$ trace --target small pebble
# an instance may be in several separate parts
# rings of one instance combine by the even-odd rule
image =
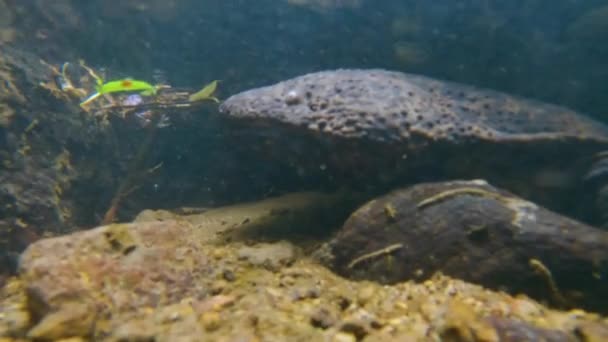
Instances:
[[[322,329],[326,329],[330,327],[335,324],[336,320],[327,308],[320,308],[312,314],[311,319],[311,324],[315,327],[321,328]]]
[[[236,277],[233,271],[231,270],[224,270],[222,274],[223,278],[227,281],[232,282],[236,280]]]
[[[228,284],[225,280],[220,280],[216,281],[211,285],[210,292],[213,295],[217,295],[223,292],[226,288]]]
[[[201,315],[200,320],[204,328],[208,331],[212,331],[216,330],[220,327],[221,323],[221,319],[219,313],[215,312],[206,312]]]
[[[363,306],[371,300],[376,292],[376,291],[373,286],[370,285],[365,287],[358,291],[357,295],[357,299],[359,303],[360,306]]]
[[[333,338],[333,342],[356,342],[356,338],[354,335],[347,333],[342,332],[338,332]]]

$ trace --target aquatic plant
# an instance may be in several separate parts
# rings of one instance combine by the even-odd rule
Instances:
[[[207,100],[211,100],[217,103],[219,103],[219,99],[218,99],[212,95],[216,91],[217,87],[218,80],[215,80],[205,86],[199,91],[190,95],[188,99],[191,102],[202,101]]]

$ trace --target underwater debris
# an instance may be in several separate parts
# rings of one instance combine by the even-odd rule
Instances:
[[[137,106],[143,103],[144,102],[142,96],[138,94],[132,94],[128,96],[121,102],[122,105],[127,106]]]
[[[98,83],[96,89],[97,91],[81,102],[80,106],[85,106],[104,94],[123,92],[128,92],[141,91],[139,95],[147,96],[151,96],[156,94],[158,86],[154,86],[144,81],[136,80],[128,78],[120,80],[110,81],[105,83],[101,78],[97,78]]]
[[[543,262],[535,258],[529,259],[529,265],[535,272],[541,276],[546,283],[550,291],[550,293],[556,303],[565,307],[572,306],[572,305],[561,292],[550,270]]]
[[[158,128],[160,128],[157,123],[161,120],[161,115],[153,115],[150,120],[152,124],[149,127],[144,140],[139,147],[136,155],[129,165],[126,176],[119,185],[112,199],[108,208],[105,213],[101,224],[103,225],[112,223],[116,221],[119,207],[123,199],[134,190],[137,188],[136,181],[140,178],[142,166],[145,161],[152,143],[155,139]],[[144,173],[148,173],[156,170],[161,166],[156,166],[148,170],[145,170]]]
[[[216,91],[218,80],[215,80],[205,86],[199,91],[189,96],[188,100],[191,102],[202,101],[207,100],[211,100],[217,103],[219,103],[219,99],[218,99],[212,95]]]
[[[219,104],[219,100],[213,95],[217,88],[218,80],[214,80],[197,92],[193,92],[188,89],[177,89],[165,84],[153,84],[143,81],[130,78],[126,78],[105,82],[103,77],[94,69],[86,65],[84,61],[79,61],[78,65],[86,74],[79,75],[69,62],[64,63],[61,68],[51,67],[54,71],[56,85],[60,92],[68,93],[73,98],[78,98],[80,107],[87,113],[91,113],[107,125],[109,116],[119,117],[123,119],[134,117],[139,126],[146,127],[153,122],[152,117],[159,115],[160,119],[156,123],[161,128],[171,125],[170,117],[174,111],[192,110],[208,99]],[[75,75],[71,78],[68,74],[68,69]],[[102,97],[108,101],[96,101]],[[79,85],[75,85],[74,78],[78,80]],[[92,90],[95,92],[87,96]]]
[[[392,253],[404,247],[402,243],[396,243],[380,249],[375,251],[370,252],[356,258],[350,262],[347,266],[348,269],[351,269],[355,267],[359,264],[368,260],[374,259],[381,256],[388,256]]]
[[[482,189],[469,187],[460,187],[462,188],[450,189],[445,191],[424,199],[418,203],[417,203],[416,207],[419,209],[423,209],[428,206],[433,205],[445,200],[464,194],[483,197],[500,201],[507,203],[508,199],[505,198],[499,194]]]
[[[87,71],[87,73],[95,80],[95,92],[89,96],[80,103],[80,106],[84,108],[99,97],[107,94],[129,92],[140,92],[139,94],[143,96],[151,96],[156,95],[158,90],[168,86],[162,85],[153,85],[145,81],[133,79],[134,78],[127,78],[116,80],[106,82],[103,77],[85,64],[84,61],[80,61],[80,66]]]

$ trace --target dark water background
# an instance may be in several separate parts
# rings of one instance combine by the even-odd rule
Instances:
[[[350,67],[391,69],[481,86],[568,106],[604,122],[608,122],[608,0],[433,0],[292,0],[78,0],[36,1],[0,0],[0,39],[3,43],[32,53],[55,65],[82,58],[90,66],[104,69],[113,77],[129,76],[150,81],[160,79],[175,86],[197,88],[214,79],[221,79],[219,97],[224,98],[236,92],[318,70]],[[160,172],[140,180],[137,188],[122,205],[119,217],[126,221],[143,208],[169,208],[187,205],[215,205],[252,199],[299,188],[282,170],[250,161],[216,138],[222,134],[221,129],[207,119],[216,109],[208,108],[159,132],[145,166],[163,165]],[[86,228],[98,224],[144,135],[140,128],[115,121],[112,140],[100,139],[93,144],[81,144],[77,139],[56,148],[68,148],[74,161],[98,172],[79,175],[66,188],[64,197],[75,204],[73,224]],[[21,113],[22,129],[34,118],[44,119],[44,108]],[[14,125],[0,130],[8,152],[12,149],[11,137],[20,135]],[[41,222],[7,209],[2,215],[37,225]],[[54,142],[71,140],[64,137],[40,137],[40,146]],[[19,196],[11,193],[5,196],[15,202]],[[81,114],[64,112],[65,116]]]
[[[316,70],[343,67],[378,67],[410,72],[484,86],[571,106],[599,118],[606,118],[608,105],[606,80],[608,75],[608,46],[605,42],[608,35],[608,2],[604,0],[517,0],[509,1],[487,0],[439,0],[430,2],[422,0],[382,1],[360,0],[300,0],[305,5],[294,5],[285,0],[135,1],[30,1],[39,5],[25,10],[46,11],[47,22],[34,22],[29,24],[47,29],[56,29],[49,39],[61,40],[91,64],[103,66],[138,77],[147,78],[157,69],[163,70],[172,84],[197,86],[206,80],[219,78],[225,81],[224,90],[232,92]],[[62,50],[53,53],[61,59]]]

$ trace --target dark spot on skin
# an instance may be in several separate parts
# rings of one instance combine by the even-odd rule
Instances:
[[[406,117],[408,116],[408,112],[406,111],[401,111],[400,113],[402,117]]]
[[[305,95],[306,98],[309,99],[313,96],[312,95],[311,92],[306,92]]]
[[[328,109],[326,108],[328,107],[327,103],[321,103],[320,107],[321,109],[322,110]]]
[[[243,220],[243,222],[241,222],[242,225],[247,223],[251,221],[250,220],[249,218],[245,218],[247,219]]]
[[[327,126],[327,122],[321,121],[317,124],[318,129],[321,130],[325,129]]]
[[[289,106],[297,105],[301,103],[301,99],[297,96],[287,96],[285,100],[285,103]]]
[[[418,121],[422,121],[423,120],[423,116],[422,115],[418,115],[417,118]]]
[[[414,93],[410,91],[407,93],[409,96],[414,96]]]

